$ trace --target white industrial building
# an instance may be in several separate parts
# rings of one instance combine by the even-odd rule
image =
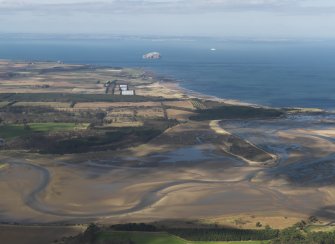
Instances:
[[[135,91],[133,90],[121,90],[121,95],[135,95]]]
[[[127,91],[128,89],[128,85],[124,84],[120,84],[122,85],[118,85],[120,86],[120,90],[123,91]]]
[[[122,95],[134,96],[135,95],[135,91],[133,90],[129,90],[129,86],[126,84],[121,84],[119,85],[121,94]]]

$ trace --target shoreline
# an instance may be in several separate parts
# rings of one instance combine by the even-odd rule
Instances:
[[[143,71],[156,79],[159,84],[168,88],[169,89],[178,91],[186,95],[191,98],[208,100],[220,102],[225,103],[229,105],[242,106],[246,106],[258,108],[278,109],[291,110],[297,110],[302,112],[311,113],[329,113],[331,114],[335,112],[335,109],[328,110],[323,108],[313,107],[300,107],[296,106],[284,107],[279,107],[249,102],[245,102],[241,100],[237,99],[220,98],[219,96],[211,95],[196,91],[182,86],[183,81],[169,78],[163,75],[158,74],[156,71],[149,69],[138,67],[140,68],[134,67],[124,67],[122,68],[138,69]]]
[[[153,78],[154,82],[153,82],[165,87],[170,90],[174,90],[182,94],[194,99],[201,99],[220,102],[230,105],[241,106],[245,106],[257,108],[277,109],[290,110],[299,110],[296,112],[315,113],[322,113],[331,114],[335,113],[335,109],[327,109],[315,107],[299,107],[295,106],[287,107],[279,107],[268,105],[259,104],[257,103],[247,102],[237,99],[221,98],[214,95],[211,95],[196,91],[182,86],[183,81],[172,78],[167,77],[166,75],[162,75],[153,69],[140,67],[131,67],[123,66],[125,67],[104,65],[89,64],[67,63],[58,63],[58,61],[42,60],[18,60],[4,59],[0,59],[0,62],[25,63],[45,63],[65,65],[87,66],[92,67],[104,69],[109,69],[113,68],[122,69],[131,69],[145,72],[144,73],[144,76]]]
[[[327,114],[334,114],[335,110],[328,110],[320,108],[314,107],[278,107],[270,106],[254,103],[246,102],[236,99],[231,99],[221,98],[213,95],[209,95],[186,88],[181,85],[182,81],[174,80],[176,81],[170,80],[166,81],[162,80],[158,80],[158,84],[167,88],[167,89],[174,90],[183,94],[187,96],[192,99],[201,99],[219,102],[224,103],[228,105],[239,106],[243,106],[256,108],[277,109],[285,110],[290,111],[298,113],[310,113],[314,114],[315,113],[320,114],[318,113]]]

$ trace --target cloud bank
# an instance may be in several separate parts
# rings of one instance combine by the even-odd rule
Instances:
[[[329,0],[0,0],[0,32],[75,33],[132,34],[137,35],[141,34],[150,35],[180,35],[185,36],[189,35],[212,36],[237,36],[270,37],[335,37],[332,24],[335,23],[335,0]]]
[[[28,11],[30,12],[41,11],[56,12],[61,10],[69,12],[81,12],[85,11],[89,12],[130,13],[140,11],[143,13],[170,13],[188,13],[189,11],[196,12],[214,12],[237,11],[261,11],[298,12],[329,12],[335,9],[335,1],[321,0],[248,0],[98,0],[96,1],[88,0],[17,0],[2,0],[0,3],[0,10],[10,12]]]

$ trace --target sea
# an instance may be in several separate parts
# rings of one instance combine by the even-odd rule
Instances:
[[[87,38],[58,38],[0,38],[0,59],[5,59],[31,61],[62,61],[66,63],[75,63],[108,66],[144,68],[171,79],[179,81],[182,87],[205,94],[227,99],[233,99],[256,104],[275,107],[295,107],[320,108],[331,111],[335,111],[335,42],[330,40],[295,40],[283,39],[279,40],[243,39],[187,38],[155,38],[133,37],[114,37],[101,39]],[[160,52],[163,57],[159,60],[142,60],[142,55],[152,51]]]

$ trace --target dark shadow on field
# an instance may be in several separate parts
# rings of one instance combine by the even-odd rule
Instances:
[[[331,224],[335,222],[335,205],[328,205],[330,206],[325,206],[319,209],[312,214],[314,216],[318,216],[326,219],[332,222],[331,223]]]

